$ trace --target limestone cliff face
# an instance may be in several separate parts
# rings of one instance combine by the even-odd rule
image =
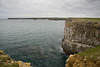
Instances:
[[[81,20],[71,19],[67,19],[65,25],[64,33],[64,37],[62,41],[63,43],[62,47],[64,51],[68,54],[76,53],[81,52],[87,49],[92,48],[93,48],[100,45],[100,25],[99,21],[87,20]]]

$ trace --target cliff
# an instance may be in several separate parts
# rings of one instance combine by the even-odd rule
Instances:
[[[10,56],[4,53],[2,52],[4,51],[0,51],[0,67],[33,67],[29,65],[31,64],[29,63],[25,63],[21,61],[17,61],[13,60]]]
[[[72,54],[84,51],[84,50],[96,47],[96,46],[100,46],[100,22],[99,24],[100,21],[92,20],[78,19],[67,19],[65,24],[64,33],[64,37],[62,41],[63,43],[62,47],[66,54]]]
[[[72,19],[70,18],[66,20],[64,31],[64,38],[62,39],[62,43],[63,43],[62,47],[66,54],[71,54],[67,60],[66,63],[65,67],[100,67],[100,20],[95,20],[79,19]]]
[[[72,55],[70,55],[66,62],[66,67],[100,67],[100,46],[95,48],[89,49],[81,53],[76,54]]]

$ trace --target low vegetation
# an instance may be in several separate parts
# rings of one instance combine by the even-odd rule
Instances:
[[[17,62],[16,62],[6,54],[4,53],[2,52],[4,51],[0,51],[0,67],[18,67],[19,66]]]
[[[100,67],[100,46],[98,46],[98,47],[90,49],[88,49],[85,51],[84,52],[72,55],[70,55],[66,62],[66,63],[65,67]]]
[[[10,56],[2,52],[4,51],[0,50],[0,67],[33,67],[29,65],[32,65],[29,63],[25,63],[21,61],[17,61],[13,60]]]
[[[78,55],[80,55],[84,57],[85,55],[88,59],[95,60],[100,60],[100,46],[95,47],[97,48],[88,49],[81,53],[78,53]]]
[[[100,18],[73,18],[76,19],[80,19],[91,20],[100,20]]]

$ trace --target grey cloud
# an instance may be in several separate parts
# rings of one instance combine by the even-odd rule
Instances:
[[[100,16],[100,0],[0,0],[0,17],[36,17],[45,16],[64,17],[72,16],[76,17],[74,16],[78,17],[81,16],[79,17],[83,16],[81,17],[85,16],[89,17],[93,16],[92,17]]]

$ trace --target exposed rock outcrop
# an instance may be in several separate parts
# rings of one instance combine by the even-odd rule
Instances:
[[[79,55],[70,55],[70,56],[66,62],[66,67],[100,67],[100,61],[90,61],[92,60],[85,58],[87,57],[83,57]]]
[[[26,63],[21,61],[17,61],[13,60],[10,56],[2,52],[4,51],[0,50],[0,67],[33,67],[29,65],[31,64],[30,63]]]
[[[98,47],[84,51],[84,52],[72,55],[70,55],[66,62],[66,63],[65,67],[100,67],[100,46]]]
[[[87,49],[92,48],[93,48],[100,45],[100,22],[99,24],[100,21],[86,20],[84,20],[80,19],[82,20],[78,19],[67,19],[65,24],[64,33],[64,37],[63,41],[62,39],[63,43],[62,47],[63,49],[66,53],[67,54],[71,54],[81,52]]]

